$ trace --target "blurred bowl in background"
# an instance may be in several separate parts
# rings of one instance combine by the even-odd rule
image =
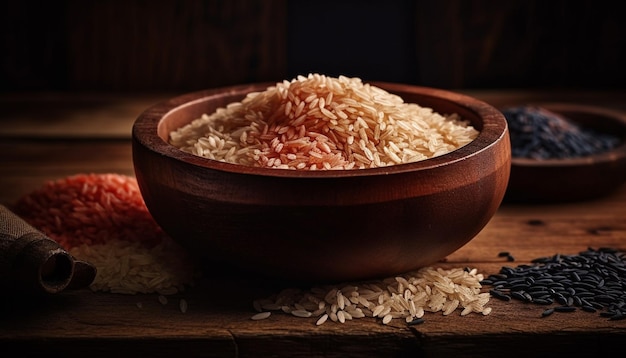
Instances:
[[[590,130],[598,134],[606,134],[619,138],[619,144],[607,151],[576,157],[549,159],[535,159],[512,156],[510,179],[504,202],[547,203],[569,202],[594,199],[608,195],[616,190],[626,182],[626,115],[604,108],[586,105],[563,103],[540,103],[533,106],[545,109],[559,115],[584,130]],[[514,133],[511,129],[510,135],[513,141]]]
[[[241,101],[248,92],[265,90],[272,82],[206,90],[182,95],[147,108],[137,119],[132,130],[133,160],[136,177],[149,211],[165,231],[209,266],[219,270],[232,266],[262,276],[312,281],[334,281],[380,277],[406,272],[437,262],[458,249],[475,237],[491,219],[502,201],[509,178],[511,153],[506,120],[500,111],[486,103],[464,95],[443,90],[390,83],[371,83],[411,102],[444,114],[458,113],[480,131],[476,139],[455,151],[419,162],[369,169],[335,170],[284,170],[237,165],[203,158],[183,151],[168,143],[169,132],[234,101]]]

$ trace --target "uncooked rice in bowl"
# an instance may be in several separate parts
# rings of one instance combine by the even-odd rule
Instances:
[[[97,270],[96,277],[90,286],[91,290],[125,294],[148,293],[174,294],[193,284],[194,270],[193,265],[186,252],[161,230],[148,211],[134,177],[117,174],[78,174],[46,183],[41,187],[19,198],[11,209],[32,226],[56,241],[76,258],[93,264]]]
[[[170,132],[170,144],[184,151],[214,160],[249,166],[297,170],[360,169],[380,167],[419,161],[445,154],[462,147],[477,137],[478,131],[456,114],[443,115],[414,103],[405,103],[401,97],[355,78],[340,76],[336,78],[318,74],[309,74],[268,87],[265,91],[249,93],[242,101],[232,103],[209,114],[205,114],[188,124]]]

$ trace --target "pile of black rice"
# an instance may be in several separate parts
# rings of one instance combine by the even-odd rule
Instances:
[[[485,286],[492,286],[490,293],[492,297],[506,301],[516,300],[527,303],[547,306],[540,316],[545,317],[555,312],[573,312],[579,310],[595,313],[610,320],[621,320],[626,318],[626,254],[616,249],[610,248],[588,249],[576,255],[567,255],[557,254],[532,260],[530,264],[514,267],[506,266],[502,267],[498,274],[492,274],[480,282]]]
[[[606,133],[601,133],[582,126],[568,118],[538,106],[518,106],[501,110],[508,122],[511,144],[512,156],[520,158],[541,159],[558,159],[580,157],[609,151],[620,144],[619,137]]]

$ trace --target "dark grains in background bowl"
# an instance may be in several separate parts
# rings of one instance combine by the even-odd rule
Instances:
[[[600,317],[605,317],[611,320],[620,320],[626,318],[626,254],[618,250],[610,248],[595,249],[589,248],[577,255],[565,255],[557,254],[553,256],[534,259],[530,265],[520,265],[516,267],[503,266],[498,274],[490,275],[480,283],[485,286],[491,286],[490,293],[492,297],[506,301],[519,301],[527,303],[548,306],[540,316],[545,317],[555,312],[570,312],[581,310],[594,313],[598,312]]]
[[[619,138],[610,134],[602,133],[583,127],[563,116],[538,106],[519,106],[503,109],[502,111],[508,123],[510,133],[512,156],[519,158],[542,159],[558,159],[580,157],[605,152],[617,146],[620,142]]]

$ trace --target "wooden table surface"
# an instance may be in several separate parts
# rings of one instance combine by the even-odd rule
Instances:
[[[289,284],[228,272],[207,273],[194,287],[171,297],[166,305],[159,303],[156,294],[128,295],[93,292],[87,288],[36,299],[26,299],[5,294],[0,312],[0,346],[5,352],[14,347],[22,354],[57,354],[61,356],[146,356],[287,357],[310,356],[338,357],[351,356],[385,357],[412,356],[438,357],[457,356],[568,356],[588,353],[597,356],[624,352],[623,343],[626,338],[626,320],[611,321],[594,313],[583,312],[561,313],[541,318],[544,307],[514,301],[506,302],[492,298],[488,305],[494,309],[490,315],[471,314],[466,316],[426,313],[424,324],[410,327],[400,322],[384,325],[379,320],[368,318],[316,326],[314,318],[299,318],[277,313],[262,321],[252,321],[252,300],[275,293]],[[129,95],[93,93],[89,94],[0,94],[3,111],[0,115],[0,204],[9,204],[48,181],[80,173],[115,173],[133,175],[130,134],[133,121],[142,110],[172,94]],[[534,258],[562,254],[576,254],[588,248],[608,247],[626,249],[626,185],[608,196],[591,201],[546,205],[503,204],[490,222],[473,240],[436,265],[444,268],[471,267],[486,275],[498,272],[501,267],[525,264]],[[497,106],[526,103],[567,102],[593,104],[626,113],[626,92],[546,91],[540,92],[494,90],[490,91],[461,91]],[[188,301],[188,311],[182,314],[177,303],[181,299]],[[497,255],[506,250],[516,258],[513,263]],[[544,225],[532,225],[539,219]]]

